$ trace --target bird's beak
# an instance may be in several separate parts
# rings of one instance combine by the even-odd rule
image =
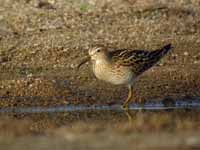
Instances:
[[[78,71],[80,67],[87,62],[90,61],[90,57],[88,56],[84,58],[83,58],[79,64],[77,66]]]

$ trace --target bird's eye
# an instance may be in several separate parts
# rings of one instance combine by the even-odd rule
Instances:
[[[98,49],[97,52],[100,52],[102,50]]]

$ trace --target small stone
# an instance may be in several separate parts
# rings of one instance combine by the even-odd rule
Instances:
[[[48,0],[48,4],[49,3],[53,5],[55,4],[55,0]]]
[[[77,66],[75,64],[71,64],[70,67],[71,68],[73,69]]]
[[[33,84],[29,84],[29,88],[32,88],[33,86]]]
[[[200,62],[200,61],[194,61],[194,64],[199,64]]]
[[[183,56],[188,56],[190,54],[187,52],[182,53],[185,55]]]
[[[31,73],[26,76],[29,78],[33,76],[34,75]]]
[[[4,16],[2,15],[0,15],[0,20],[3,20],[4,18]]]

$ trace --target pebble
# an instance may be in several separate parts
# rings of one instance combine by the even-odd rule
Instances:
[[[188,56],[190,54],[187,52],[182,53],[185,55],[183,56]]]
[[[75,64],[71,64],[70,67],[71,68],[73,69],[77,66]]]
[[[33,74],[31,73],[27,75],[28,79],[30,77],[33,77]]]

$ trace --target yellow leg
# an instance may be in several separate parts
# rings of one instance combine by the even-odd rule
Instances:
[[[128,109],[128,104],[131,100],[133,95],[132,89],[133,90],[131,85],[129,85],[128,88],[129,92],[128,90],[128,96],[123,105],[124,110],[125,109]]]

